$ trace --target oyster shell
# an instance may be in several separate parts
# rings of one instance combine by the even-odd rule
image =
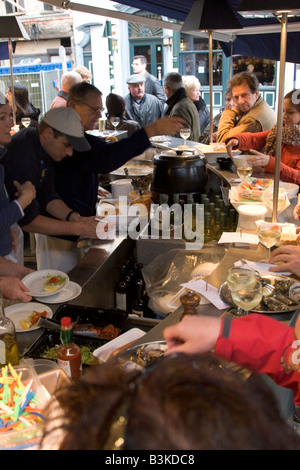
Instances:
[[[165,351],[167,350],[167,346],[166,344],[156,343],[148,343],[150,344],[143,345],[139,348],[137,349],[136,353],[138,361],[138,363],[144,366],[149,363],[156,360],[164,355]]]

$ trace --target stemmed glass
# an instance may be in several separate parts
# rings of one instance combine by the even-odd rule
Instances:
[[[28,117],[23,117],[21,120],[22,125],[27,128],[30,124],[31,123],[31,119]]]
[[[250,287],[245,287],[235,288],[231,290],[231,295],[234,302],[238,307],[238,309],[235,315],[238,316],[243,316],[248,314],[249,310],[253,309],[259,305],[262,299],[262,284],[257,280],[251,289]]]
[[[261,285],[258,281],[257,275],[255,271],[249,268],[237,267],[233,267],[229,269],[227,277],[227,283],[229,290],[230,288],[232,298],[234,302],[238,307],[238,309],[235,315],[238,316],[243,316],[250,309],[256,307],[260,303],[262,296],[262,289]]]
[[[237,173],[239,177],[243,180],[245,180],[252,175],[252,173],[253,169],[251,165],[247,164],[245,164],[237,167]]]
[[[118,117],[113,117],[110,119],[111,123],[115,129],[115,133],[116,132],[116,128],[117,128],[120,122],[120,118]]]
[[[275,246],[279,241],[281,237],[281,228],[277,225],[272,225],[269,223],[263,223],[259,225],[258,232],[258,236],[260,243],[266,247],[268,251],[267,259],[264,261],[268,261],[270,257],[271,247]]]
[[[180,131],[180,135],[181,137],[184,141],[184,145],[186,145],[186,140],[190,137],[191,131],[189,128],[182,128]]]

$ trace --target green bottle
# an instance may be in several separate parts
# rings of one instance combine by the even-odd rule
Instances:
[[[212,230],[214,234],[214,239],[218,241],[220,238],[222,234],[221,223],[221,209],[217,208],[215,210],[215,222],[213,226],[212,225]]]
[[[211,213],[209,212],[205,212],[204,217],[204,243],[207,243],[215,239],[214,238],[214,237],[211,226]]]

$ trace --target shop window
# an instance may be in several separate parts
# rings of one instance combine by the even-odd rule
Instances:
[[[241,56],[233,56],[233,74],[246,71],[249,72],[253,72],[257,77],[261,85],[267,86],[271,86],[275,84],[275,62],[270,60],[257,58],[252,58]]]

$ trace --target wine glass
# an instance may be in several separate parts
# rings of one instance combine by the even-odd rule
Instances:
[[[180,131],[180,135],[181,137],[184,141],[184,145],[186,145],[186,141],[190,136],[191,132],[190,128],[182,128]]]
[[[31,119],[28,117],[23,117],[21,120],[22,125],[27,128],[30,124],[31,123]]]
[[[281,228],[277,225],[272,225],[269,223],[261,223],[258,229],[258,236],[260,243],[266,247],[268,251],[268,253],[266,261],[268,261],[270,257],[271,247],[275,246],[279,241],[281,237]]]
[[[257,273],[253,269],[246,267],[236,267],[234,266],[228,270],[227,279],[227,285],[231,293],[231,297],[233,291],[239,292],[237,291],[249,292],[253,289],[257,282]],[[238,306],[238,309],[235,316],[242,316],[243,314],[241,307]]]
[[[253,309],[259,305],[262,299],[262,284],[257,279],[255,283],[252,287],[239,287],[231,290],[231,294],[233,302],[239,307],[235,315],[238,316],[243,316],[248,314],[249,310]]]
[[[237,167],[237,173],[239,177],[243,180],[245,180],[252,175],[252,173],[253,169],[251,165],[247,164],[248,165],[244,164]]]
[[[120,122],[120,118],[118,117],[113,117],[110,119],[111,123],[115,129],[115,133],[116,132],[116,128],[117,128]]]

